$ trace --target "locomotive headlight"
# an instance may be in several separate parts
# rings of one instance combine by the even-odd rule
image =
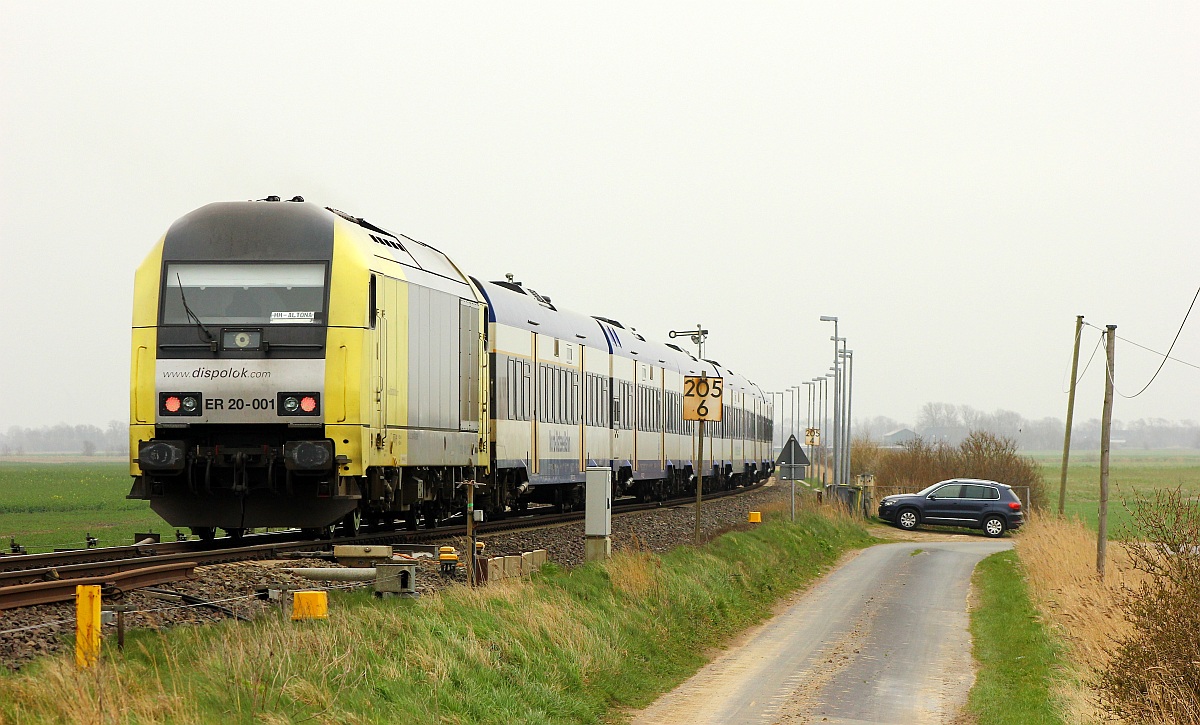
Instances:
[[[278,410],[280,416],[295,416],[316,417],[321,415],[320,394],[315,392],[286,392],[278,394]]]
[[[168,392],[159,394],[159,414],[163,416],[201,416],[203,412],[203,397],[201,393],[195,392]]]

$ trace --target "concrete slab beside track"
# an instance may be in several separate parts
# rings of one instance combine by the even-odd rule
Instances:
[[[691,725],[737,723],[947,723],[953,720],[974,681],[967,608],[970,577],[976,564],[986,556],[1012,547],[1011,541],[969,537],[948,541],[937,539],[878,545],[855,555],[807,592],[792,599],[771,620],[749,632],[697,674],[635,716],[634,725]]]

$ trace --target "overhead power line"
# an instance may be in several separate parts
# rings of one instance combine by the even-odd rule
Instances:
[[[1184,316],[1168,350],[1164,355],[1147,347],[1118,336],[1118,338],[1161,356],[1162,360],[1151,379],[1137,392],[1132,395],[1126,395],[1117,390],[1118,394],[1122,397],[1128,399],[1136,398],[1146,391],[1155,380],[1165,365],[1167,360],[1173,360],[1200,370],[1200,366],[1170,357],[1170,355],[1174,348],[1198,299],[1200,299],[1200,288],[1198,288],[1188,309]],[[1106,373],[1110,380],[1114,378],[1112,369],[1106,369]],[[1099,330],[1095,325],[1084,323]]]

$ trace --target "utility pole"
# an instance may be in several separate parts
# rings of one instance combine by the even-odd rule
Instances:
[[[1097,558],[1097,572],[1101,582],[1105,576],[1109,482],[1109,466],[1112,410],[1114,387],[1114,380],[1116,325],[1106,325],[1106,350],[1107,364],[1101,438],[1100,477],[1100,495],[1098,525]]]
[[[1058,507],[1058,516],[1063,518],[1065,504],[1069,454],[1072,429],[1073,411],[1075,399],[1081,333],[1084,316],[1078,314],[1076,322],[1073,357],[1071,373],[1071,380],[1066,418]]]

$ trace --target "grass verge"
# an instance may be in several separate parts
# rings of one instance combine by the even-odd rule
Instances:
[[[970,615],[974,655],[979,667],[976,683],[970,692],[967,709],[980,725],[1022,725],[1064,722],[1054,694],[1057,675],[1062,669],[1060,657],[1062,649],[1042,623],[1032,602],[1017,554],[1013,550],[992,555],[977,565],[973,578],[979,602]]]
[[[85,534],[97,537],[100,546],[128,545],[134,543],[134,532],[159,532],[165,541],[172,539],[174,530],[149,508],[149,502],[125,499],[131,484],[127,463],[122,461],[46,463],[20,463],[0,461],[0,543],[7,549],[10,537],[27,548],[29,553],[40,553],[59,548],[85,548]]]
[[[778,509],[765,512],[762,526],[726,534],[698,549],[683,547],[661,556],[643,551],[624,552],[608,562],[567,570],[550,566],[530,580],[474,590],[455,588],[425,599],[378,602],[363,593],[334,596],[328,621],[301,624],[276,620],[138,633],[128,638],[124,655],[106,648],[100,666],[79,672],[66,657],[41,660],[17,675],[0,677],[0,720],[98,722],[232,722],[587,723],[613,721],[623,709],[641,707],[697,670],[715,647],[767,616],[774,601],[818,577],[845,550],[874,543],[858,522],[830,512],[800,509],[794,524]]]

